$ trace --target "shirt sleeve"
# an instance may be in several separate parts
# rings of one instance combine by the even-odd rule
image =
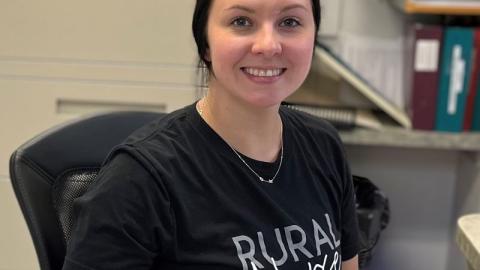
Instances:
[[[359,233],[358,222],[355,199],[355,193],[352,176],[345,149],[341,139],[336,129],[332,125],[327,122],[324,122],[324,129],[331,139],[330,142],[331,155],[335,161],[334,161],[336,173],[341,184],[341,193],[339,202],[341,234],[341,244],[342,260],[345,261],[355,257],[359,252]]]
[[[359,251],[359,235],[358,222],[356,209],[355,205],[355,194],[354,189],[353,182],[350,170],[345,154],[343,154],[344,160],[343,172],[344,186],[343,198],[341,208],[342,230],[342,260],[345,261],[350,259],[357,255]]]
[[[98,269],[150,269],[154,263],[156,257],[163,253],[171,240],[172,228],[170,205],[166,191],[162,186],[143,165],[131,155],[121,151],[108,161],[99,174],[95,183],[87,193],[74,201],[74,215],[76,219],[70,242],[67,248],[67,252],[63,270]]]

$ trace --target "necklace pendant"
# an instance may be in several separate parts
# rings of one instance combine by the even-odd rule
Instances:
[[[267,182],[265,183],[273,184],[273,179],[269,179],[265,180],[263,177],[259,176],[259,180],[262,182]]]

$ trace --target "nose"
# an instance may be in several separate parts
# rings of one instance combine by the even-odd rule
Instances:
[[[256,33],[254,43],[252,47],[252,53],[258,55],[258,54],[263,55],[266,57],[272,57],[278,54],[281,54],[282,50],[282,45],[279,37],[272,25],[265,25],[259,29]]]

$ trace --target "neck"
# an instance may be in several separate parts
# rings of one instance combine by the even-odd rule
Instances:
[[[278,111],[278,105],[266,108],[257,108],[238,102],[228,102],[227,98],[219,96],[215,92],[210,90],[206,97],[202,98],[197,105],[201,112],[203,118],[210,126],[218,134],[234,149],[251,158],[262,161],[269,162],[275,161],[280,151],[282,143],[282,123]]]

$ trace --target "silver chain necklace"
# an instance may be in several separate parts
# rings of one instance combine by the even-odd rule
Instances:
[[[235,150],[232,146],[225,141],[225,142],[236,155],[243,163],[259,180],[259,181],[271,184],[273,184],[282,166],[283,162],[284,153],[283,134],[283,123],[281,126],[281,148],[280,161],[277,169],[273,177],[269,179],[266,179],[261,176],[254,170],[251,167],[242,157],[239,152]],[[203,113],[203,110],[199,105],[197,106],[196,107],[201,117]],[[203,106],[205,106],[205,102],[204,101]]]
[[[282,140],[281,144],[281,148],[280,161],[278,167],[273,177],[269,179],[265,179],[261,176],[254,170],[251,167],[242,157],[236,150],[227,143],[227,144],[233,151],[238,157],[246,166],[253,174],[255,174],[261,182],[265,182],[271,184],[273,184],[275,179],[277,176],[282,166],[284,153],[283,150],[283,139]],[[283,138],[283,133],[282,131],[282,133],[281,132]]]

